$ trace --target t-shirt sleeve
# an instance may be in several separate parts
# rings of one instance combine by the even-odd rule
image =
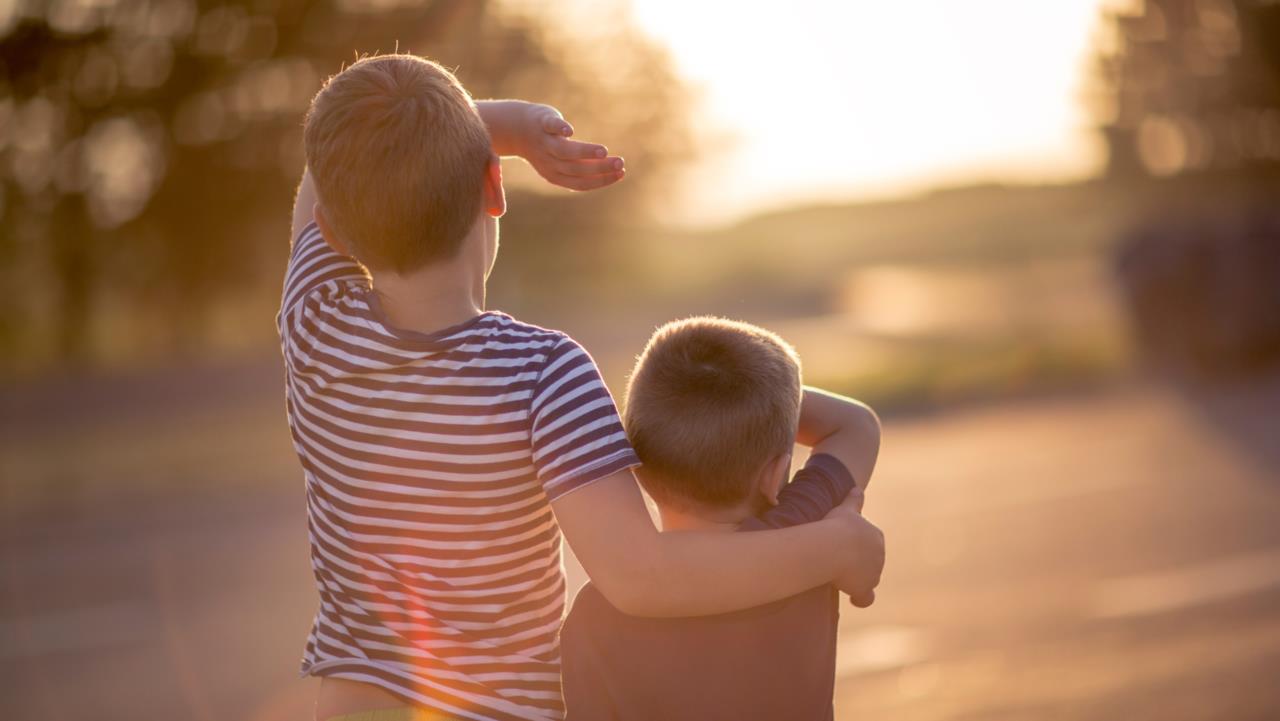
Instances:
[[[305,226],[293,243],[286,271],[279,316],[277,320],[279,329],[283,335],[304,299],[318,288],[331,281],[354,280],[365,282],[367,278],[361,266],[353,259],[336,252],[325,242],[314,221]]]
[[[531,404],[531,425],[533,464],[547,496],[552,501],[572,491],[624,469],[638,465],[639,461],[624,433],[616,406],[593,359],[577,342],[565,337],[551,351],[536,385]]]
[[[759,515],[744,522],[739,527],[743,530],[758,530],[782,528],[813,522],[821,519],[844,500],[856,485],[853,476],[843,463],[830,454],[816,454],[811,456],[789,484],[779,492],[778,505],[771,507]]]

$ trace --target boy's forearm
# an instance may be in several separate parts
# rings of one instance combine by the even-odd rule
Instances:
[[[837,457],[853,475],[859,488],[865,489],[874,468],[880,445],[881,425],[878,416],[870,407],[856,400],[811,387],[804,387],[797,438],[797,443]]]
[[[520,135],[518,131],[531,103],[518,100],[482,100],[476,102],[478,112],[489,131],[494,153],[500,156],[515,156],[523,154],[519,141]]]
[[[849,554],[865,555],[867,564],[875,564],[876,550],[870,542],[841,521],[832,519],[786,529],[748,533],[676,532],[659,534],[651,579],[634,578],[623,610],[632,615],[656,617],[712,615],[765,604],[832,582],[849,563]]]
[[[740,530],[758,530],[783,528],[819,521],[844,501],[857,487],[856,481],[843,465],[825,456],[811,459],[797,476],[782,488],[777,497],[777,504],[741,524]]]
[[[292,219],[291,242],[295,240],[301,232],[314,218],[314,208],[317,201],[317,196],[312,177],[308,168],[305,168],[296,193]]]
[[[573,139],[574,129],[555,108],[547,105],[517,100],[485,100],[476,102],[477,111],[489,132],[492,152],[499,156],[516,156],[525,160],[539,176],[553,185],[576,191],[587,191],[607,187],[621,180],[626,173],[622,157],[610,157],[605,146]]]
[[[803,390],[797,442],[811,448],[837,432],[856,432],[879,433],[879,421],[872,409],[862,402],[807,385]]]

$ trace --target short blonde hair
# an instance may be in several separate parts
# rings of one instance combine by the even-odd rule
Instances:
[[[429,60],[412,55],[398,54],[364,57],[328,80],[313,100],[306,119],[304,138],[306,158],[321,202],[334,232],[348,245],[358,260],[371,270],[411,271],[431,262],[454,257],[481,212],[483,179],[492,153],[489,135],[471,97],[449,71]]]
[[[667,323],[654,333],[637,362],[627,386],[624,422],[627,434],[643,465],[637,473],[646,490],[660,503],[688,507],[732,507],[749,498],[752,480],[761,467],[779,454],[789,452],[796,437],[802,388],[800,361],[793,348],[777,335],[755,325],[711,317],[698,317]]]

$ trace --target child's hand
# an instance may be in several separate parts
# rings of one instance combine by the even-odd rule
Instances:
[[[861,513],[865,502],[865,491],[859,486],[855,485],[853,488],[842,502],[851,505],[856,512]]]
[[[550,106],[519,101],[483,101],[477,105],[488,127],[498,155],[517,155],[529,162],[539,175],[552,184],[578,191],[592,190],[608,186],[623,178],[626,173],[622,157],[610,156],[604,145],[571,140],[573,128],[556,109]]]
[[[875,600],[875,589],[879,584],[885,558],[883,532],[860,514],[864,495],[856,488],[843,502],[828,514],[826,518],[839,517],[853,525],[856,540],[853,556],[844,573],[835,580],[835,585],[850,596],[851,604],[861,608],[869,607]]]
[[[874,587],[870,590],[862,590],[855,588],[849,594],[851,604],[859,608],[866,608],[872,605],[875,599]],[[844,502],[861,514],[865,501],[865,493],[861,487],[855,486],[846,498]],[[883,546],[883,538],[881,534],[881,549]]]
[[[533,105],[529,108],[531,132],[526,144],[526,150],[521,154],[545,180],[555,185],[581,191],[602,188],[621,180],[626,175],[622,157],[609,157],[606,146],[572,140],[573,128],[554,107],[543,105]]]

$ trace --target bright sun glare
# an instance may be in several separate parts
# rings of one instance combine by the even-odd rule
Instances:
[[[765,208],[806,201],[877,197],[943,185],[987,181],[1053,182],[1079,178],[1097,172],[1104,160],[1081,102],[1093,29],[1104,0],[974,0],[858,1],[790,0],[785,3],[725,3],[694,0],[636,0],[633,13],[643,29],[669,48],[679,69],[703,93],[702,121],[734,137],[732,148],[702,165],[680,197],[674,219],[700,223],[725,221]]]

